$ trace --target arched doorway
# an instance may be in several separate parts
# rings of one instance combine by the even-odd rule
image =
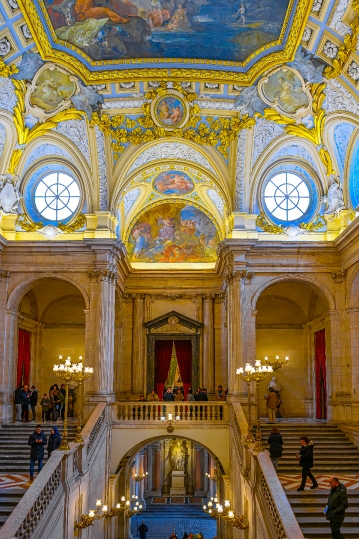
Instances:
[[[330,348],[330,321],[327,316],[328,308],[324,299],[309,285],[302,282],[288,280],[276,283],[263,290],[258,298],[256,305],[256,357],[265,363],[264,358],[268,356],[271,361],[278,355],[282,361],[287,355],[289,362],[272,374],[276,377],[277,388],[282,400],[279,410],[280,417],[304,417],[322,419],[327,419],[327,402],[328,370],[327,359]],[[260,411],[262,416],[266,416],[266,408],[263,396],[268,390],[269,378],[260,383]]]
[[[147,348],[148,352],[147,371],[147,393],[149,393],[155,388],[161,400],[162,399],[163,389],[168,379],[168,375],[170,370],[172,357],[175,356],[185,393],[186,394],[189,388],[197,387],[199,383],[199,348],[201,323],[187,317],[175,311],[172,311],[145,324],[147,332]]]
[[[148,538],[169,537],[174,532],[181,539],[185,533],[202,533],[207,538],[218,536],[217,521],[203,511],[203,506],[211,496],[222,498],[230,495],[225,489],[223,468],[218,458],[205,446],[191,439],[182,436],[166,435],[145,440],[127,452],[121,459],[118,465],[112,496],[114,502],[123,495],[128,499],[133,499],[136,495],[143,509],[140,514],[133,517],[129,523],[124,518],[118,522],[119,528],[123,528],[125,536],[139,537],[138,527],[143,521],[148,528]]]

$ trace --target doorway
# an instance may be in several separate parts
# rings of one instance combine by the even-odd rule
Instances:
[[[315,374],[316,396],[316,419],[327,419],[327,412],[326,367],[326,357],[325,328],[315,333]]]
[[[192,343],[190,339],[174,340],[155,340],[155,389],[160,399],[162,400],[165,387],[178,388],[183,387],[184,398],[186,398],[188,391],[192,384]]]

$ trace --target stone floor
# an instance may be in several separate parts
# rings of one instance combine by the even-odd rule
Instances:
[[[296,489],[300,486],[301,480],[301,475],[285,475],[279,474],[278,476],[280,481],[282,485],[285,490],[292,490]],[[347,490],[359,490],[359,475],[339,475],[340,482],[346,486]],[[329,484],[328,482],[330,475],[315,475],[319,486],[319,490],[325,490],[329,492]],[[308,479],[307,484],[308,489],[312,484]]]
[[[0,474],[0,490],[7,489],[5,490],[16,488],[28,489],[31,484],[29,480],[30,478],[29,474]]]

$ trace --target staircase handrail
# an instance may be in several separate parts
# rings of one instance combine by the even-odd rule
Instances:
[[[51,456],[37,479],[27,491],[4,524],[0,531],[0,539],[16,539],[19,537],[30,537],[38,524],[41,518],[58,492],[63,491],[62,480],[62,462],[65,456],[63,452],[55,451]]]
[[[297,520],[277,475],[267,451],[261,451],[257,456],[260,469],[259,493],[263,503],[262,510],[266,509],[272,518],[272,522],[277,533],[278,539],[304,539],[304,537]]]

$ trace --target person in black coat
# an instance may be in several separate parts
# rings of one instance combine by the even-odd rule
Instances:
[[[31,408],[32,414],[32,419],[31,421],[35,422],[36,420],[36,407],[38,399],[38,392],[35,387],[34,385],[32,386],[31,387],[31,394],[29,399],[29,403]]]
[[[142,520],[141,526],[140,524],[139,528],[138,526],[139,534],[140,539],[146,539],[146,535],[148,531],[148,528]]]
[[[58,430],[58,428],[54,427],[51,429],[51,433],[49,437],[48,446],[47,451],[48,449],[48,457],[50,457],[52,452],[57,449],[61,446],[62,438]]]
[[[163,397],[163,401],[165,401],[169,402],[174,401],[174,396],[172,391],[170,387],[168,387]]]
[[[31,447],[30,458],[30,481],[33,481],[35,463],[36,459],[38,462],[38,473],[40,473],[42,466],[44,455],[44,446],[47,445],[47,437],[42,429],[41,425],[36,425],[35,431],[29,436],[28,443]]]
[[[339,483],[339,479],[334,476],[329,478],[329,483],[331,488],[326,510],[326,519],[330,521],[331,531],[333,539],[344,539],[344,536],[341,534],[340,529],[345,517],[345,511],[348,507],[348,500],[346,488],[343,484]]]
[[[22,412],[23,392],[23,386],[20,386],[15,390],[14,395],[14,402],[16,410],[16,417],[15,421],[22,421]]]
[[[282,447],[284,443],[282,437],[278,428],[277,427],[273,427],[268,437],[269,451],[272,462],[275,469],[277,472],[279,459],[280,457],[281,459],[283,451],[283,447]]]
[[[319,488],[317,482],[315,478],[311,472],[311,468],[313,468],[313,455],[314,445],[308,437],[304,436],[300,438],[301,448],[299,454],[296,454],[296,456],[299,460],[299,464],[302,468],[302,481],[300,486],[296,491],[303,491],[305,487],[307,477],[309,477],[313,484],[310,488],[311,489]]]

